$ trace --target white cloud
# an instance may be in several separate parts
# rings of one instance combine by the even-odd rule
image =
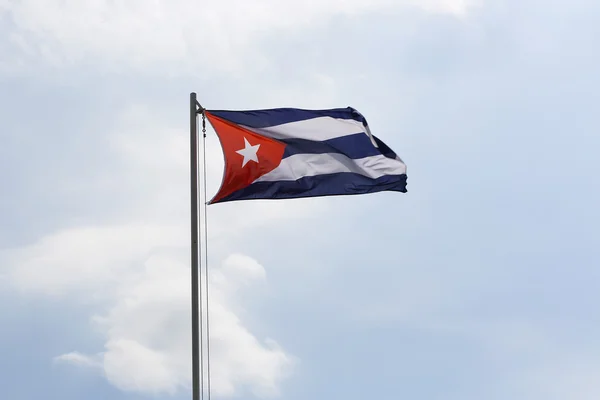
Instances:
[[[44,293],[64,293],[67,289],[101,291],[109,285],[113,287],[111,297],[102,297],[109,306],[107,314],[93,317],[94,324],[106,337],[105,350],[96,357],[74,352],[59,356],[55,360],[85,367],[100,368],[110,383],[124,390],[151,393],[173,393],[189,387],[191,374],[190,367],[191,342],[190,327],[190,279],[187,259],[178,247],[160,251],[159,247],[170,242],[169,233],[161,237],[158,227],[148,230],[146,226],[125,226],[100,229],[74,229],[65,233],[61,232],[44,239],[40,243],[18,252],[24,259],[14,267],[14,282],[18,287]],[[233,395],[247,388],[262,396],[277,394],[281,382],[291,371],[294,359],[271,339],[259,340],[245,326],[235,312],[242,300],[243,288],[266,281],[265,269],[254,259],[241,255],[233,255],[224,260],[222,267],[211,270],[210,305],[212,378],[214,393],[220,395]]]
[[[105,375],[114,385],[124,390],[175,393],[178,388],[189,387],[191,353],[189,319],[189,268],[171,257],[155,256],[146,262],[145,273],[142,278],[122,288],[118,301],[105,316],[94,318],[107,334],[106,350],[102,356]],[[239,274],[231,277],[229,264],[235,264],[234,270],[246,278],[264,277],[264,268],[248,257],[236,257],[225,262],[223,267],[214,271],[214,275],[224,278],[213,280],[211,284],[211,353],[213,385],[214,393],[220,395],[232,395],[247,387],[260,394],[277,393],[279,382],[288,375],[293,359],[270,340],[263,343],[249,332],[232,310],[240,300],[232,282],[241,279]]]
[[[93,358],[87,355],[82,354],[78,352],[71,352],[55,357],[54,361],[58,363],[66,363],[86,367],[100,368],[102,365],[100,361]]]
[[[36,244],[14,251],[8,252],[9,263],[15,266],[12,276],[13,281],[20,289],[39,293],[58,295],[73,291],[83,291],[123,279],[123,275],[135,271],[135,263],[149,256],[154,246],[166,246],[181,245],[186,240],[182,233],[173,227],[152,225],[124,225],[120,226],[74,228],[57,232],[43,238]]]
[[[335,15],[353,15],[402,7],[417,7],[430,12],[441,12],[463,17],[474,0],[376,0],[367,2],[355,0],[307,0],[303,2],[272,0],[227,0],[200,4],[190,0],[158,0],[150,2],[146,0],[132,0],[127,2],[63,0],[49,0],[41,4],[36,0],[25,0],[3,5],[0,11],[8,15],[14,26],[5,40],[18,56],[12,58],[12,64],[4,57],[4,69],[14,69],[17,64],[23,66],[32,57],[54,66],[88,65],[93,64],[105,70],[117,70],[125,66],[135,70],[152,72],[159,71],[164,75],[184,73],[197,73],[199,69],[228,73],[240,73],[249,68],[259,68],[268,62],[260,53],[257,41],[266,34],[303,28],[322,22]]]

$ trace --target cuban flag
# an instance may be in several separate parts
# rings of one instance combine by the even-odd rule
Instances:
[[[390,148],[370,132],[366,119],[355,109],[349,107],[324,110],[310,110],[287,108],[243,111],[205,110],[205,115],[217,134],[224,154],[225,163],[223,179],[218,192],[209,204],[240,200],[261,199],[283,199],[324,196],[364,194],[385,191],[406,192],[407,177],[405,164]]]

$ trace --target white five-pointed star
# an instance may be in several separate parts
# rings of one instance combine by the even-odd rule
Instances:
[[[250,144],[244,136],[245,148],[237,151],[236,152],[244,157],[243,160],[242,167],[244,167],[248,161],[252,160],[253,161],[258,163],[258,161],[257,152],[260,146],[260,144],[259,144],[252,146]]]

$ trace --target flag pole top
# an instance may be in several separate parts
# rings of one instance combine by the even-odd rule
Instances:
[[[197,114],[204,114],[205,108],[198,102],[196,92],[191,92],[190,96],[193,102],[195,102],[197,110],[196,109]]]

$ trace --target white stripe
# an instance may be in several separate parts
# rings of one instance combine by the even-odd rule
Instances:
[[[325,154],[298,154],[285,158],[278,167],[257,179],[255,182],[268,181],[291,181],[299,179],[303,177],[346,172],[351,172],[375,179],[385,175],[397,175],[406,173],[406,165],[401,161],[397,159],[391,159],[381,155],[367,157],[360,159],[351,159],[338,153],[327,153]]]
[[[319,141],[327,140],[343,136],[364,132],[367,130],[362,123],[351,119],[338,119],[330,117],[318,117],[311,119],[293,122],[262,128],[254,128],[242,125],[240,125],[246,129],[265,136],[276,139],[285,139],[296,138]]]

